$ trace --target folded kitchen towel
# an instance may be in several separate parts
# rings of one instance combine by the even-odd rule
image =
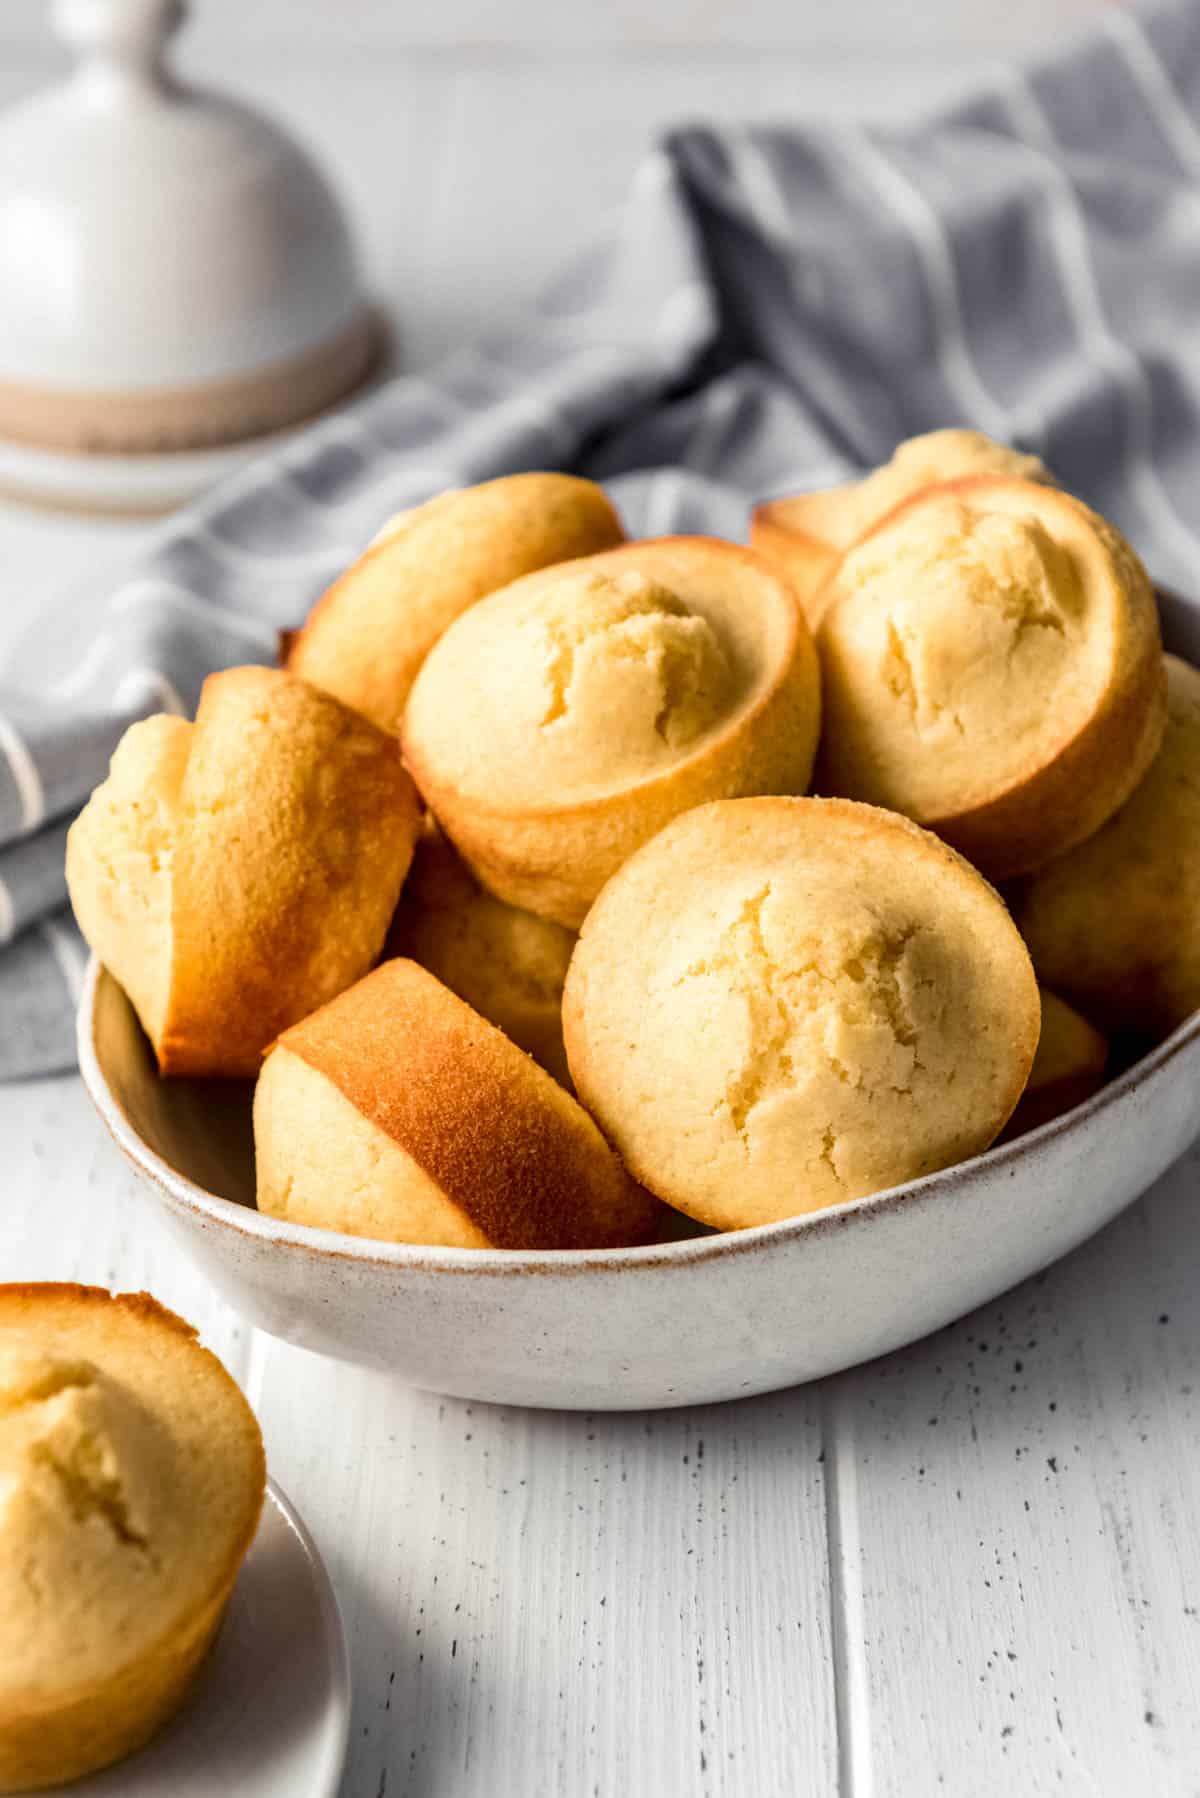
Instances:
[[[325,421],[169,520],[140,566],[101,596],[89,595],[86,627],[51,611],[0,690],[0,995],[0,1078],[63,1068],[73,1061],[72,1013],[84,949],[64,903],[64,831],[130,721],[164,707],[190,713],[209,670],[273,657],[278,629],[294,624],[389,514],[443,489],[519,469],[569,467],[607,483],[633,531],[744,533],[749,500],[838,482],[885,458],[900,438],[948,423],[966,423],[1035,451],[1134,540],[1158,579],[1192,592],[1200,583],[1200,0],[1141,11],[1106,10],[1095,34],[1029,70],[1001,69],[961,104],[905,130],[830,124],[774,129],[689,129],[672,134],[641,165],[623,213],[511,329],[457,355],[427,378],[402,377]]]

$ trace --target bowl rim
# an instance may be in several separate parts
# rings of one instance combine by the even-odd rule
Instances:
[[[1009,1177],[1050,1141],[1085,1130],[1090,1120],[1123,1103],[1200,1040],[1200,1009],[1190,1015],[1166,1038],[1084,1102],[1031,1131],[945,1169],[854,1200],[788,1218],[664,1244],[608,1249],[538,1250],[460,1248],[378,1241],[266,1216],[254,1208],[210,1192],[176,1170],[141,1137],[122,1108],[101,1067],[95,1044],[96,997],[103,977],[119,985],[94,954],[90,957],[76,1015],[79,1070],[91,1101],[118,1148],[147,1180],[200,1220],[244,1236],[331,1259],[427,1274],[555,1275],[685,1267],[757,1252],[771,1245],[821,1235],[946,1196],[972,1184],[984,1170],[1009,1169]]]

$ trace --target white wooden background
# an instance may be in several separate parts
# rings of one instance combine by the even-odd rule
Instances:
[[[264,1424],[273,1473],[298,1502],[332,1567],[351,1633],[358,1701],[343,1798],[840,1798],[1193,1797],[1200,1792],[1200,1313],[1200,1156],[1193,1156],[1106,1233],[1053,1271],[921,1346],[817,1387],[709,1410],[616,1417],[523,1413],[437,1400],[249,1334],[199,1283],[132,1188],[73,1076],[0,1089],[0,1269],[5,1277],[69,1277],[152,1290],[194,1319],[246,1386]],[[189,34],[189,67],[266,100],[324,153],[356,213],[375,288],[392,304],[414,365],[517,302],[620,194],[649,134],[686,115],[893,114],[947,94],[982,60],[1051,38],[1090,9],[1083,0],[911,4],[601,0],[440,0],[439,6],[209,2]],[[0,509],[0,654],[35,607],[135,553],[143,527],[58,520]],[[0,7],[0,104],[54,69],[39,4]]]

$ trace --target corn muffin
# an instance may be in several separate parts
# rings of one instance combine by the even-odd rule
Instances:
[[[0,1286],[0,1792],[20,1791],[69,1782],[141,1747],[182,1703],[214,1633],[256,1528],[266,1486],[260,1429],[241,1392],[190,1327],[145,1294],[112,1295],[96,1288],[53,1284]]]
[[[1080,502],[1049,485],[983,477],[927,491],[908,502],[854,547],[839,565],[819,634],[825,714],[817,790],[896,809],[941,835],[993,879],[1035,869],[1096,831],[1130,794],[1158,748],[1166,715],[1157,609],[1144,568],[1121,536]]]
[[[633,1183],[584,1109],[533,1060],[429,973],[408,959],[386,962],[340,997],[283,1035],[264,1064],[255,1094],[254,1117],[259,1210],[290,1221],[382,1240],[464,1247],[547,1249],[612,1247],[652,1240],[660,1225],[660,1206]]]
[[[163,714],[130,726],[114,754],[108,779],[95,792],[68,835],[67,880],[78,923],[93,950],[128,993],[165,1073],[254,1076],[265,1048],[279,1032],[357,979],[378,957],[413,851],[421,814],[395,738],[287,672],[248,666],[214,674],[204,684],[195,724]]]
[[[1012,889],[1014,917],[1026,940],[1040,977],[1101,1028],[1131,1030],[1154,1039],[1163,1038],[1200,1007],[1200,672],[1174,656],[1166,656],[1168,720],[1159,753],[1126,803],[1096,834]]]
[[[418,845],[385,946],[385,956],[406,956],[422,966],[536,1060],[561,1083],[569,1084],[561,1023],[561,995],[575,936],[562,926],[505,904],[481,887],[442,834],[431,824]]]
[[[486,594],[536,569],[610,548],[624,541],[620,521],[602,490],[592,482],[558,473],[526,473],[447,493],[395,517],[344,575],[324,594],[287,650],[292,671],[331,693],[387,730],[398,732],[412,681],[433,644],[458,616]]]
[[[486,888],[510,904],[576,929],[606,878],[638,847],[678,813],[709,799],[761,792],[802,792],[808,784],[819,727],[819,678],[811,636],[787,583],[750,552],[713,539],[689,537],[647,541],[527,577],[480,603],[453,625],[429,656],[412,690],[403,733],[406,761],[437,820]]]
[[[1015,451],[974,430],[950,428],[926,433],[899,444],[890,461],[859,481],[763,503],[753,511],[750,540],[752,547],[777,564],[790,580],[815,630],[823,607],[823,588],[842,554],[896,506],[929,486],[973,475],[996,474],[1050,482],[1051,477],[1037,457]]]
[[[1008,1119],[1027,1081],[1038,1039],[1041,1007],[1030,959],[999,897],[966,862],[936,838],[901,817],[864,805],[829,799],[750,798],[700,807],[677,819],[626,863],[601,892],[580,933],[564,992],[564,1036],[576,1089],[636,1178],[673,1206],[719,1229],[761,1224],[851,1200],[947,1166],[985,1149]]]
[[[1041,1030],[1037,1051],[1027,1086],[1002,1135],[1006,1140],[1019,1136],[1074,1108],[1098,1091],[1104,1081],[1109,1050],[1108,1040],[1077,1011],[1046,988],[1041,988]]]

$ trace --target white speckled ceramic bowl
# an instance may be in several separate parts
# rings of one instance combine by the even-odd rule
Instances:
[[[103,1120],[171,1227],[223,1294],[253,1325],[319,1352],[391,1370],[404,1382],[478,1400],[583,1409],[662,1407],[735,1398],[817,1378],[910,1342],[983,1303],[1078,1245],[1145,1190],[1200,1133],[1200,1013],[1086,1104],[1032,1133],[963,1164],[891,1191],[794,1220],[644,1249],[546,1253],[436,1249],[379,1243],[276,1221],[254,1210],[249,1088],[231,1083],[161,1080],[128,1000],[108,974],[93,964],[80,1008],[79,1046],[82,1075]],[[1166,597],[1163,612],[1171,647],[1200,663],[1200,613]]]

